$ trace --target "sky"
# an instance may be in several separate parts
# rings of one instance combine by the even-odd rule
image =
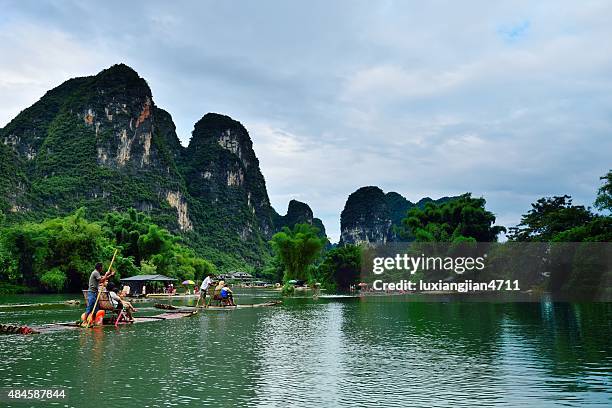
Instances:
[[[570,194],[576,203],[591,206],[602,177],[612,166],[612,2],[606,1],[357,1],[88,1],[0,0],[0,128],[49,90],[71,77],[90,75],[121,61],[135,69],[150,85],[155,103],[172,114],[181,142],[187,145],[195,122],[207,112],[224,113],[243,123],[250,133],[274,208],[283,215],[290,199],[304,200],[323,221],[333,242],[340,237],[340,213],[349,194],[367,184],[397,192],[414,202],[425,196],[434,198],[468,192],[485,198],[499,225],[514,226],[538,197]]]

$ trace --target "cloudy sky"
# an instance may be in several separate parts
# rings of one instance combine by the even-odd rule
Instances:
[[[309,203],[335,241],[339,236],[339,216],[348,195],[361,186],[378,185],[385,191],[397,191],[412,201],[466,192],[485,197],[500,225],[515,225],[534,199],[548,195],[571,194],[577,203],[591,206],[601,177],[612,164],[612,1],[473,1],[469,2],[399,1],[108,1],[0,1],[0,126],[69,77],[91,75],[119,61],[134,67],[150,84],[157,105],[172,113],[181,140],[187,144],[194,123],[206,112],[225,113],[242,122],[250,131],[274,207],[283,214],[291,197]]]

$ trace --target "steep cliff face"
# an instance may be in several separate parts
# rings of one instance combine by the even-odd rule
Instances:
[[[415,205],[396,192],[390,192],[385,195],[385,201],[389,214],[390,221],[392,226],[389,231],[387,238],[390,241],[403,241],[396,229],[402,224],[402,221],[406,216],[407,211]]]
[[[267,241],[275,231],[273,219],[275,213],[270,204],[264,178],[259,168],[259,163],[252,146],[252,142],[246,129],[238,122],[225,115],[209,113],[196,123],[188,146],[184,152],[179,167],[186,181],[189,193],[197,203],[198,211],[201,216],[195,222],[196,230],[207,236],[200,238],[209,246],[216,248],[220,251],[230,248],[237,248],[249,262],[258,264],[269,255]]]
[[[170,146],[179,142],[174,132],[164,131],[164,112],[155,107],[148,84],[126,65],[116,65],[95,76],[70,80],[49,92],[39,101],[21,113],[0,132],[0,141],[10,149],[25,180],[13,195],[10,211],[26,218],[61,215],[85,205],[92,216],[101,215],[104,211],[133,207],[150,212],[172,228],[187,231],[191,229],[187,205],[183,197],[184,187],[177,172]]]
[[[297,224],[304,223],[310,224],[319,229],[319,235],[326,238],[326,232],[323,223],[319,218],[315,218],[311,209],[308,204],[295,200],[291,200],[289,203],[287,212],[285,216],[277,215],[275,219],[275,226],[277,231],[281,229],[285,226],[292,228]]]
[[[383,244],[389,242],[409,241],[411,239],[401,237],[397,230],[409,209],[416,206],[422,208],[429,202],[442,203],[452,199],[454,197],[445,197],[435,200],[427,197],[414,204],[396,192],[390,192],[386,194],[379,188],[374,186],[367,186],[359,189],[350,195],[341,214],[341,244]]]
[[[71,79],[47,93],[36,103],[23,111],[0,131],[0,210],[6,214],[9,222],[27,219],[35,220],[67,214],[82,206],[87,207],[88,216],[95,219],[112,210],[126,210],[132,207],[150,214],[156,222],[174,231],[183,233],[187,243],[221,267],[260,266],[270,255],[268,239],[285,224],[270,204],[264,179],[247,130],[238,122],[224,115],[209,113],[196,123],[189,145],[186,149],[180,144],[171,115],[155,105],[149,85],[135,71],[121,63],[90,77]],[[307,219],[324,230],[321,222],[295,204],[290,206],[291,219]]]
[[[341,215],[341,233],[340,244],[383,243],[387,242],[390,234],[392,224],[389,210],[384,192],[380,188],[373,186],[369,186],[360,188],[349,196]]]
[[[22,205],[24,204],[23,195],[29,188],[29,184],[23,170],[23,165],[12,149],[5,145],[0,143],[0,211],[3,213],[15,213],[23,210]]]

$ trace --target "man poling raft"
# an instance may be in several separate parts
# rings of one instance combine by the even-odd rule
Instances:
[[[102,284],[114,275],[116,273],[111,269],[118,251],[119,250],[115,249],[111,262],[105,275],[101,276],[102,267],[102,263],[97,263],[94,270],[91,274],[89,280],[86,311],[82,316],[82,327],[92,327],[96,320],[96,310],[100,297],[101,291],[104,289],[99,287]]]

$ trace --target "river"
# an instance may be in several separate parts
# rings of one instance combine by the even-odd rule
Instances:
[[[6,335],[0,337],[0,387],[66,389],[68,398],[55,402],[55,406],[86,407],[239,406],[253,407],[278,406],[352,406],[452,406],[456,407],[499,406],[608,406],[612,405],[612,304],[431,302],[388,302],[350,298],[328,299],[292,298],[277,307],[203,312],[189,318],[110,328],[75,330],[28,336]],[[0,323],[36,324],[79,319],[82,307],[62,305],[64,299],[78,299],[77,295],[0,296]],[[243,303],[259,302],[279,296],[272,291],[243,292],[238,298]],[[137,304],[143,314],[155,313],[150,302]],[[43,307],[8,307],[17,304],[53,303]],[[16,403],[7,405],[21,407],[34,403]]]

